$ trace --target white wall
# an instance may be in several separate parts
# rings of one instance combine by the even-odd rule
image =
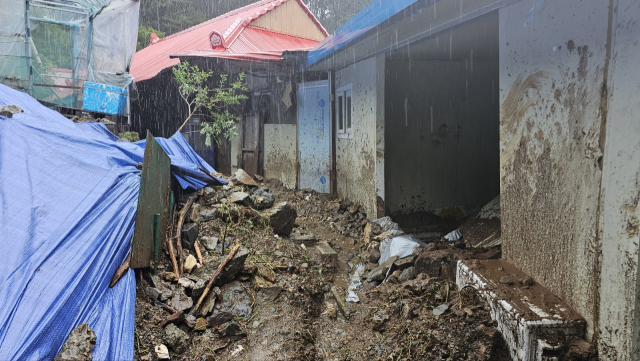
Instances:
[[[377,138],[376,129],[377,125],[376,82],[376,58],[370,58],[336,71],[335,76],[335,89],[352,84],[352,133],[348,139],[338,137],[336,141],[336,160],[337,192],[340,198],[346,198],[363,206],[370,220],[377,217],[376,201],[376,148]]]

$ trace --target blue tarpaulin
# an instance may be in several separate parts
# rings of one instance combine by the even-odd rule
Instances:
[[[370,4],[349,20],[345,24],[335,31],[333,35],[328,37],[324,40],[308,53],[307,58],[307,64],[312,65],[325,58],[351,42],[379,24],[413,4],[419,0],[374,0]]]
[[[93,360],[132,360],[134,340],[135,282],[133,271],[128,271],[114,288],[107,287],[115,271],[126,258],[133,233],[140,181],[137,163],[143,161],[144,144],[116,142],[101,130],[104,125],[78,125],[42,105],[28,95],[0,85],[0,105],[14,104],[24,109],[24,113],[15,114],[12,118],[0,117],[0,255],[0,360],[52,360],[59,352],[70,332],[85,321],[98,335]],[[172,165],[183,186],[201,188],[203,175],[193,162],[193,149],[180,148],[181,141],[173,137],[162,142],[172,154]],[[208,164],[200,165],[208,171],[214,171]]]

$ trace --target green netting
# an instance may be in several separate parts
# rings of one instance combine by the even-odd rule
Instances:
[[[125,87],[133,80],[127,71],[132,61],[136,45],[139,5],[138,0],[3,0],[3,5],[0,9],[0,83],[26,92],[39,100],[69,107],[82,108],[82,88],[85,81]]]

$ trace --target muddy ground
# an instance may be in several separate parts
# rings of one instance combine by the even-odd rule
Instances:
[[[292,236],[276,236],[265,215],[268,210],[253,211],[247,206],[229,204],[230,192],[243,190],[250,193],[257,188],[247,186],[213,187],[217,196],[208,198],[201,190],[196,201],[196,213],[218,208],[216,218],[199,222],[198,237],[205,265],[181,276],[199,286],[188,285],[164,274],[171,272],[172,267],[167,251],[161,255],[158,277],[151,277],[148,271],[138,271],[135,335],[135,360],[159,360],[157,346],[166,344],[171,360],[509,360],[508,352],[484,302],[470,289],[459,291],[455,284],[455,264],[458,259],[495,258],[500,256],[499,248],[488,250],[466,250],[429,238],[427,247],[420,247],[414,253],[428,263],[421,273],[401,275],[400,271],[393,274],[379,287],[377,282],[368,283],[365,276],[379,264],[370,262],[375,259],[375,230],[370,232],[366,217],[355,204],[341,203],[330,196],[304,191],[286,190],[276,180],[257,184],[268,189],[275,197],[275,203],[286,201],[297,210]],[[198,324],[192,329],[185,322],[163,325],[170,313],[157,300],[174,307],[175,294],[196,296],[198,292],[189,289],[206,284],[223,257],[221,244],[224,232],[229,243],[224,249],[225,255],[237,243],[249,252],[242,270],[233,281],[219,286],[215,307]],[[359,263],[363,264],[362,285],[357,291],[359,303],[345,303],[345,298],[350,279]],[[325,241],[336,253],[336,261],[318,254],[316,245]],[[218,247],[211,251],[202,246],[208,240],[202,237],[218,237]],[[149,286],[165,292],[154,300],[149,296]],[[196,256],[193,248],[184,243],[184,259],[190,254]],[[232,314],[233,320],[224,318],[225,312]],[[225,319],[216,321],[213,314]],[[191,297],[194,305],[199,297]]]

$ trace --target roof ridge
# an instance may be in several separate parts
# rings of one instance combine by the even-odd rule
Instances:
[[[234,16],[251,8],[261,6],[266,3],[274,2],[274,0],[259,0],[259,1],[231,11],[196,25],[165,37],[160,39],[156,44],[161,42],[184,34],[192,31],[201,27],[208,25],[213,22],[219,21],[219,20]]]

